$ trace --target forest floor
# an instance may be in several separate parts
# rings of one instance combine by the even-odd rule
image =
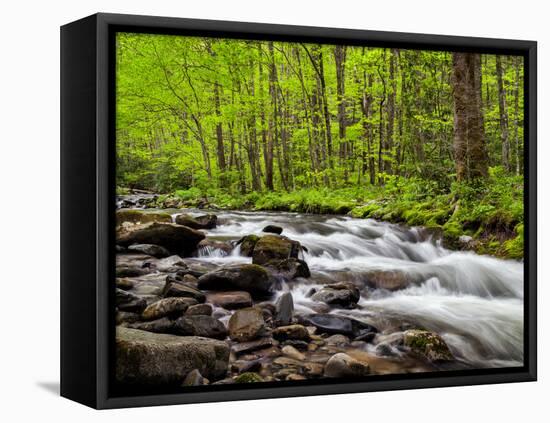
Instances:
[[[313,188],[290,191],[274,191],[241,193],[219,188],[202,189],[195,187],[185,190],[176,190],[169,194],[159,194],[149,206],[168,207],[193,207],[234,210],[283,211],[318,214],[348,215],[358,218],[369,218],[392,223],[424,227],[442,239],[446,247],[452,249],[472,250],[480,254],[487,254],[503,258],[522,259],[524,247],[523,224],[523,177],[504,176],[498,169],[492,169],[489,179],[478,186],[453,184],[449,190],[441,189],[433,182],[418,179],[392,178],[382,186],[364,185],[360,187],[340,188]],[[127,193],[128,189],[119,189],[118,193]]]

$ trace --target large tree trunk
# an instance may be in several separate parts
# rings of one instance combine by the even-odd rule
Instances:
[[[480,55],[472,53],[453,53],[452,57],[453,65],[452,81],[453,85],[454,111],[454,153],[457,177],[458,181],[471,180],[487,177],[488,172],[487,156],[484,138],[483,123],[481,108],[481,70]]]
[[[503,81],[503,72],[501,58],[498,54],[496,57],[496,70],[498,90],[499,106],[499,118],[501,134],[502,152],[502,164],[506,171],[510,171],[510,149],[508,133],[508,116],[506,108],[506,93]]]

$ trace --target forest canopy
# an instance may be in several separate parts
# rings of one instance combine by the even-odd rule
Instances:
[[[116,40],[116,110],[117,186],[122,190],[133,188],[177,196],[191,202],[205,198],[218,206],[232,208],[252,207],[265,209],[333,213],[349,212],[356,217],[371,217],[397,222],[441,228],[445,236],[454,242],[464,233],[478,240],[477,250],[521,259],[523,252],[523,57],[515,56],[281,42],[143,34],[119,33]]]

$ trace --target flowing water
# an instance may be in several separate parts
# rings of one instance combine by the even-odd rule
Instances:
[[[364,288],[356,310],[332,309],[331,313],[349,316],[373,324],[384,333],[396,332],[398,324],[406,323],[440,333],[459,362],[468,367],[510,367],[523,365],[523,263],[464,252],[449,251],[419,228],[405,228],[368,219],[287,213],[243,212],[216,212],[219,220],[218,228],[206,232],[209,238],[234,242],[247,234],[259,234],[268,223],[284,227],[283,235],[298,241],[307,248],[302,257],[308,264],[312,274],[311,278],[283,283],[279,292],[292,291],[297,313],[313,313],[318,305],[306,295],[312,288],[336,281],[364,282],[372,271],[392,271],[405,275],[410,284],[403,289],[394,291]],[[207,247],[199,251],[199,260],[223,264],[251,262],[250,258],[240,256],[238,246],[229,255],[218,249]]]

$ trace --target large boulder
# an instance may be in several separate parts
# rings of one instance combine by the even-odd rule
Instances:
[[[403,341],[404,345],[410,348],[413,352],[418,354],[433,362],[450,361],[454,359],[453,356],[444,340],[438,334],[424,330],[416,329],[412,329],[404,332],[403,337]]]
[[[118,227],[132,225],[139,225],[153,222],[157,222],[170,223],[172,219],[170,214],[162,212],[155,212],[132,209],[120,209],[116,211],[116,226]]]
[[[327,362],[324,369],[324,377],[339,378],[362,377],[366,376],[370,373],[368,363],[364,363],[357,360],[344,353],[337,353],[330,358]]]
[[[134,244],[153,244],[163,246],[173,253],[188,256],[192,254],[196,249],[197,245],[206,236],[202,232],[180,225],[169,223],[155,223],[157,222],[138,226],[126,232],[119,235],[117,239],[117,244],[124,246],[128,246]]]
[[[300,259],[292,258],[289,258],[281,260],[278,259],[270,260],[263,264],[271,273],[277,276],[283,277],[284,279],[289,280],[300,277],[309,278],[311,275],[309,268],[306,262]]]
[[[267,335],[267,328],[264,320],[262,311],[260,309],[251,307],[236,311],[231,317],[228,324],[229,334],[230,338],[234,341],[241,342],[250,341],[263,336]]]
[[[153,320],[165,317],[169,317],[173,318],[181,316],[190,306],[198,304],[195,299],[186,297],[173,297],[169,298],[165,298],[153,303],[146,307],[142,314],[142,318],[145,320]]]
[[[213,214],[208,214],[194,217],[187,214],[180,214],[175,218],[176,223],[182,225],[195,229],[212,229],[216,227],[217,223],[217,216]]]
[[[252,306],[252,297],[248,292],[244,291],[228,291],[226,292],[212,292],[207,294],[207,302],[223,308],[229,310],[238,309]]]
[[[227,371],[229,356],[229,347],[225,342],[216,340],[198,337],[186,337],[163,334],[157,334],[129,328],[117,327],[116,332],[116,362],[115,378],[118,383],[145,386],[180,386],[189,372],[196,369],[205,377],[211,380],[216,380],[224,377]]]
[[[372,326],[363,322],[347,317],[330,314],[315,314],[313,315],[306,316],[301,319],[308,325],[316,327],[319,332],[330,334],[342,334],[353,338],[363,336],[367,334],[378,332],[378,330]]]
[[[260,237],[252,234],[253,235],[248,235],[241,238],[237,243],[237,245],[240,245],[240,251],[241,255],[249,257],[252,257],[254,249],[254,248]]]
[[[202,276],[198,280],[198,288],[204,290],[243,290],[252,294],[265,295],[272,293],[274,282],[265,269],[260,266],[252,264],[236,264],[238,265],[227,266],[210,272]]]
[[[174,321],[167,317],[163,317],[155,320],[147,321],[138,321],[126,324],[124,325],[127,327],[144,331],[152,332],[156,333],[175,334],[174,325]]]
[[[324,287],[311,296],[312,300],[323,302],[327,304],[347,308],[351,308],[355,307],[360,298],[360,293],[358,288],[351,282],[340,282],[331,284]]]
[[[281,236],[272,234],[274,235],[266,235],[261,237],[255,245],[252,255],[254,265],[255,264],[264,264],[272,260],[282,260],[290,258],[297,258],[301,248],[300,242]]]
[[[279,226],[275,225],[268,225],[263,228],[262,232],[267,233],[271,233],[279,235],[283,232],[283,228]]]
[[[179,318],[174,322],[174,330],[177,335],[188,335],[219,339],[224,339],[227,335],[227,329],[219,320],[213,317],[204,315],[186,315]]]

